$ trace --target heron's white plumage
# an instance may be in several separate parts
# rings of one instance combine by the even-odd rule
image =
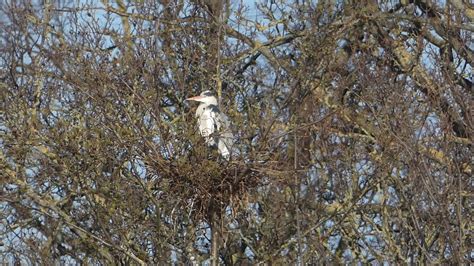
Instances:
[[[206,107],[201,109],[199,113],[197,111],[196,116],[198,119],[198,125],[200,134],[205,138],[207,144],[210,145],[215,145],[215,142],[211,135],[215,132],[215,131],[220,129],[220,124],[218,120],[215,118],[217,118],[215,113],[212,109],[208,107],[202,106],[204,104],[202,104],[198,107]]]
[[[205,141],[209,146],[213,146],[217,144],[218,151],[224,158],[229,159],[231,146],[233,145],[233,135],[230,129],[230,125],[229,120],[226,115],[219,111],[217,104],[217,99],[211,95],[209,91],[206,91],[197,96],[187,99],[201,102],[196,111],[196,117],[198,120],[198,126],[200,134],[204,137]]]

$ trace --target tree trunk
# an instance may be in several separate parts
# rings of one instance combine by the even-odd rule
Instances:
[[[218,252],[219,248],[218,242],[219,236],[219,224],[218,215],[216,211],[212,211],[214,212],[211,215],[211,235],[212,233],[211,242],[211,265],[213,266],[217,266],[219,263],[219,256]]]

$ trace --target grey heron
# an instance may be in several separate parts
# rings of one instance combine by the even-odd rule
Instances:
[[[230,157],[230,151],[234,141],[234,137],[230,127],[230,122],[227,116],[219,110],[216,97],[208,90],[203,92],[198,96],[185,99],[188,101],[197,101],[201,103],[197,108],[195,115],[197,119],[199,131],[202,137],[204,137],[205,141],[208,146],[215,146],[217,143],[217,148],[222,157],[228,160]]]

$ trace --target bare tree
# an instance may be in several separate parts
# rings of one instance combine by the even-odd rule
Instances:
[[[237,265],[260,263],[291,264],[352,263],[468,263],[472,261],[470,235],[473,151],[473,31],[474,7],[466,1],[262,1],[255,4],[235,1],[115,1],[7,2],[0,4],[0,179],[2,184],[0,198],[0,258],[3,263],[127,264],[202,263]],[[198,135],[192,109],[183,99],[207,89],[218,94],[220,108],[231,118],[236,142],[230,161],[225,160]]]

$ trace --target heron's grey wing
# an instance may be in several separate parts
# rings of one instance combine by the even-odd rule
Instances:
[[[217,141],[218,149],[222,156],[227,159],[229,158],[231,148],[234,142],[234,137],[231,129],[230,122],[229,118],[223,113],[219,111],[217,107],[215,107],[213,112],[215,120],[218,133],[218,137]]]
[[[220,133],[218,138],[217,141],[218,149],[221,154],[224,158],[228,159],[230,155],[232,147],[234,143],[234,137],[231,131],[229,129],[228,131],[222,132]]]
[[[230,129],[230,122],[227,116],[219,110],[217,106],[211,106],[209,107],[212,111],[211,115],[214,120],[216,124],[216,130],[221,131],[225,131],[228,129]]]

